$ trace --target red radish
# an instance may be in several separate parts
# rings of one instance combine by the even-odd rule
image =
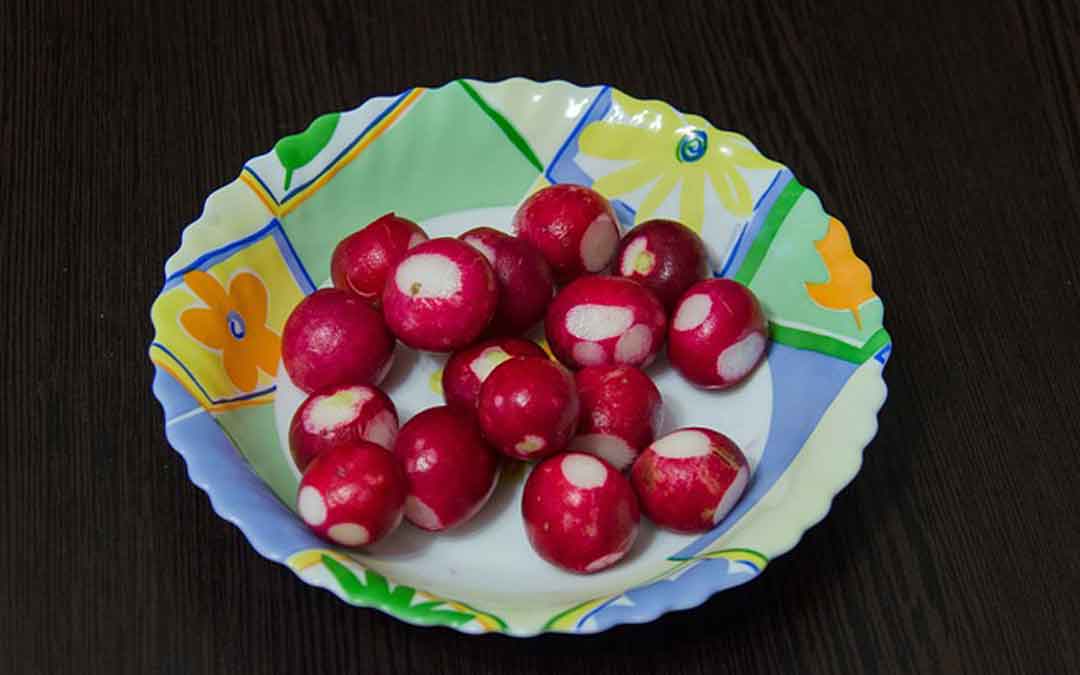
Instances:
[[[601,272],[609,266],[615,254],[620,235],[618,221],[609,203],[602,195],[587,187],[570,184],[558,184],[541,189],[526,199],[514,216],[513,227],[516,234],[537,248],[550,265],[559,284],[566,283],[583,274]]]
[[[651,363],[664,341],[667,320],[662,306],[653,294],[637,283],[624,278],[611,276],[589,276],[578,279],[560,291],[548,309],[545,322],[545,331],[550,348],[561,362],[571,368],[616,364],[644,367]]]
[[[515,356],[529,356],[546,358],[545,352],[536,344],[527,340],[515,338],[498,338],[485,341],[454,353],[447,361],[442,374],[442,387],[446,401],[449,405],[472,412],[476,409],[482,384],[488,376],[497,366]]]
[[[390,212],[345,238],[336,246],[331,259],[331,277],[336,288],[353,291],[378,310],[381,305],[383,289],[390,271],[410,248],[428,240],[426,233],[415,223]]]
[[[398,419],[395,406],[387,395],[375,387],[364,385],[333,385],[311,395],[296,411],[291,421],[289,433],[289,446],[297,467],[303,472],[314,458],[336,446],[365,441],[374,443],[392,451],[398,430]]]
[[[555,290],[551,269],[541,254],[528,242],[488,227],[479,227],[462,234],[459,238],[477,249],[493,267],[499,288],[499,298],[495,314],[489,329],[489,334],[502,335],[517,335],[530,328],[542,319]]]
[[[750,290],[735,281],[724,279],[709,279],[697,283],[686,292],[676,306],[668,333],[668,355],[671,362],[690,382],[706,388],[724,389],[734,386],[745,379],[765,356],[768,339],[767,321],[757,300]]]
[[[628,552],[637,536],[640,518],[638,502],[628,479],[607,463],[589,454],[569,451],[546,460],[534,469],[527,480],[522,501],[522,509],[527,536],[534,550],[549,563],[570,571],[580,573],[594,573],[613,565]]]
[[[629,231],[620,243],[615,265],[617,274],[635,280],[656,294],[666,310],[670,311],[681,296],[689,287],[706,276],[708,259],[703,241],[693,230],[675,221],[660,219],[653,219],[640,224]]]
[[[378,313],[355,294],[337,289],[320,289],[303,299],[294,309],[287,320],[282,333],[282,362],[294,384],[309,393],[337,384],[379,384],[392,364],[395,342]]]
[[[736,444],[724,435],[709,429],[693,427],[676,430],[652,443],[636,460],[630,475],[645,514],[658,525],[681,533],[695,533],[710,530],[728,514],[745,491],[750,477],[750,468],[745,457]]]
[[[404,470],[391,452],[373,443],[362,441],[354,444],[338,446],[322,454],[311,463],[300,482],[297,499],[297,511],[305,523],[318,535],[338,545],[349,547],[360,547],[375,543],[394,530],[401,522],[408,485]]]
[[[453,351],[469,344],[486,329],[495,311],[498,295],[494,274],[490,265],[482,255],[469,245],[452,238],[437,238],[420,244],[409,250],[393,270],[383,292],[384,317],[391,331],[406,344],[417,349],[432,351]]]
[[[575,374],[575,378],[581,403],[581,417],[577,437],[570,443],[576,450],[587,451],[602,458],[620,471],[629,468],[640,452],[653,441],[662,423],[663,415],[660,391],[649,377],[638,369],[627,366],[596,366],[583,368]]]
[[[426,410],[413,417],[402,428],[394,451],[405,467],[409,485],[409,492],[405,502],[405,516],[414,525],[428,531],[439,531],[453,527],[473,517],[484,505],[496,486],[499,470],[499,457],[484,441],[473,417],[462,415],[446,405]]]
[[[488,377],[482,385],[478,406],[479,423],[485,437],[496,449],[513,458],[530,460],[549,456],[564,449],[577,427],[579,416],[579,401],[573,378],[563,367],[547,358],[535,357],[515,357],[498,366]]]

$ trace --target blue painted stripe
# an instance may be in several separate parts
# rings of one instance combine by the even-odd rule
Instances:
[[[250,165],[245,168],[254,176],[279,206],[287,202],[319,179],[332,168],[380,122],[398,107],[405,98],[415,90],[410,88],[400,95],[381,112],[343,149],[314,177],[287,193],[282,200],[278,201],[266,184]],[[342,118],[349,113],[342,113]]]
[[[267,388],[234,397],[221,399],[213,399],[195,376],[193,372],[170,350],[165,346],[158,342],[152,342],[151,348],[157,348],[168,356],[188,375],[205,398],[213,404],[218,404],[249,400],[268,394],[276,390],[276,384]]]
[[[283,256],[287,266],[293,274],[298,284],[306,295],[314,292],[317,287],[307,271],[294,247],[285,232],[283,227],[279,227],[273,234],[279,246],[287,255]]]
[[[748,228],[748,222],[744,222],[733,246],[732,247],[727,259],[723,265],[720,271],[714,274],[715,277],[722,277],[726,276],[734,260]]]
[[[545,171],[545,175],[550,183],[554,183],[558,182],[553,178],[552,170],[558,163],[569,146],[574,143],[581,129],[589,120],[590,115],[610,91],[611,87],[605,84],[597,95],[593,102],[579,120],[560,148],[557,152]]]
[[[766,190],[760,195],[757,202],[754,206],[754,212],[747,224],[745,230],[730,253],[719,276],[735,275],[753,244],[776,200],[790,181],[794,178],[792,173],[787,168],[781,168],[773,178]]]
[[[883,347],[875,354],[874,358],[883,365],[887,363],[888,360],[891,355],[892,347],[892,343],[890,342]]]
[[[280,206],[280,202],[275,197],[273,192],[269,186],[255,171],[253,167],[245,165],[244,169],[258,182],[265,192],[268,197],[273,201],[275,205]]]
[[[183,268],[167,276],[163,292],[169,290],[180,283],[184,274],[195,269],[201,269],[226,257],[233,252],[246,247],[256,242],[271,233],[275,227],[281,227],[276,219],[271,219],[268,224],[255,232],[232,242],[220,248],[209,251],[200,256]]]

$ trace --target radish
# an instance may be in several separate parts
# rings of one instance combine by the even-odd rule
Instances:
[[[414,525],[428,531],[439,531],[453,527],[471,518],[483,507],[496,486],[499,470],[499,457],[485,442],[473,418],[462,415],[446,405],[423,411],[408,421],[402,428],[394,452],[404,465],[409,485],[405,506],[405,516]]]
[[[549,456],[564,449],[577,427],[579,416],[579,400],[572,376],[563,367],[547,358],[522,356],[513,358],[496,367],[482,385],[478,406],[478,418],[483,435],[496,449],[513,458],[530,460]]]
[[[293,310],[283,328],[281,353],[284,366],[293,383],[308,393],[338,384],[379,384],[392,364],[395,342],[378,313],[355,294],[337,289],[320,289],[305,298]]]
[[[542,319],[555,290],[551,269],[541,254],[526,241],[487,227],[479,227],[462,234],[459,238],[477,249],[493,267],[499,290],[499,297],[495,314],[488,332],[494,335],[518,335],[530,328]]]
[[[331,260],[331,277],[336,288],[352,291],[377,309],[381,306],[383,290],[390,271],[410,248],[428,240],[426,233],[415,223],[391,212],[381,217],[342,240],[334,249]]]
[[[758,302],[750,290],[735,281],[724,279],[709,279],[697,283],[685,293],[676,306],[668,332],[668,357],[672,364],[691,382],[706,388],[725,389],[738,384],[745,379],[765,356],[768,339],[767,321]]]
[[[658,525],[681,533],[696,533],[710,530],[728,514],[742,495],[750,479],[750,468],[745,457],[736,444],[724,435],[709,429],[693,427],[676,430],[652,443],[635,461],[630,478],[646,515]]]
[[[289,446],[297,468],[303,472],[314,458],[336,446],[365,441],[374,443],[391,451],[398,432],[398,419],[395,406],[387,395],[375,387],[364,385],[334,385],[310,395],[296,411],[291,421],[289,432]]]
[[[587,451],[602,458],[620,471],[629,468],[640,452],[654,440],[663,419],[660,391],[649,377],[638,369],[627,366],[594,366],[581,369],[575,376],[581,407],[579,434],[570,444],[577,450]]]
[[[570,184],[558,184],[539,190],[526,199],[518,209],[513,220],[513,228],[516,234],[536,247],[547,261],[560,285],[566,283],[583,274],[600,272],[608,268],[615,254],[620,235],[618,221],[609,203],[602,195],[587,187]]]
[[[683,293],[692,285],[707,275],[708,259],[704,243],[696,233],[680,223],[671,220],[655,219],[644,222],[630,230],[620,243],[615,264],[616,271],[621,276],[635,280],[653,292],[669,312]]]
[[[607,463],[589,454],[570,451],[545,460],[532,471],[525,485],[522,503],[522,510],[527,536],[534,550],[549,563],[575,573],[594,573],[610,567],[628,552],[637,536],[640,518],[638,502],[628,479]]]
[[[297,510],[302,519],[316,534],[338,545],[353,548],[373,544],[392,532],[401,522],[407,491],[407,480],[403,469],[392,453],[373,443],[362,441],[357,443],[337,446],[319,456],[309,465],[300,482],[297,499]]]
[[[624,278],[611,276],[589,276],[578,279],[560,291],[548,309],[545,321],[546,338],[553,352],[562,363],[571,368],[617,364],[644,367],[652,362],[663,343],[667,320],[662,306],[653,294],[637,283]]]
[[[488,340],[454,353],[447,361],[442,374],[442,387],[447,404],[472,413],[476,409],[482,384],[493,370],[504,361],[516,356],[530,356],[546,358],[545,352],[536,344],[527,340],[507,337]]]
[[[435,238],[411,248],[393,270],[383,291],[383,306],[386,322],[392,332],[406,344],[414,348],[429,351],[452,351],[468,345],[487,328],[496,308],[498,293],[493,270],[485,258],[471,246],[453,238]]]

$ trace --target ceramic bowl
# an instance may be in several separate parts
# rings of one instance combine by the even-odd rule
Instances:
[[[238,178],[210,195],[201,216],[184,230],[180,249],[166,262],[164,287],[151,308],[156,334],[149,352],[157,372],[152,389],[164,409],[167,440],[186,460],[191,480],[207,492],[216,511],[241,529],[259,553],[357,606],[374,607],[410,623],[529,637],[542,632],[590,633],[699,605],[716,592],[748,582],[825,515],[835,494],[855,476],[887,392],[881,373],[892,346],[868,267],[853,253],[845,227],[782,165],[761,155],[747,139],[656,100],[639,100],[610,87],[515,79],[493,83],[465,80],[369,100],[354,110],[325,115],[245,164]],[[310,533],[293,511],[299,475],[286,446],[284,429],[302,397],[280,367],[280,333],[290,310],[307,294],[328,282],[330,253],[341,237],[392,210],[421,224],[431,236],[454,235],[483,224],[508,231],[517,204],[542,186],[566,182],[589,185],[610,199],[624,229],[653,217],[672,217],[699,231],[708,247],[713,275],[737,279],[754,290],[769,317],[772,339],[768,358],[745,384],[725,392],[690,387],[662,358],[648,370],[665,396],[666,430],[691,424],[717,428],[741,445],[754,468],[750,485],[737,507],[710,532],[692,537],[655,529],[643,519],[641,534],[627,559],[606,571],[584,577],[561,572],[534,555],[524,535],[519,503],[527,467],[505,472],[493,497],[481,514],[458,530],[432,536],[406,524],[386,540],[361,552],[334,549]],[[384,385],[404,420],[442,401],[438,376],[446,357],[399,348],[396,363]]]

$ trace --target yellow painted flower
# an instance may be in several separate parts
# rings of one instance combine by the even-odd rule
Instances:
[[[636,223],[649,219],[680,184],[679,217],[683,223],[700,231],[703,223],[706,177],[725,209],[735,216],[744,217],[752,212],[754,198],[740,169],[777,169],[780,165],[760,155],[745,137],[735,133],[717,130],[701,117],[681,114],[666,104],[658,101],[637,101],[613,90],[613,109],[605,118],[586,127],[579,138],[579,147],[585,154],[609,160],[628,160],[634,162],[597,179],[592,187],[609,198],[629,193],[652,184],[637,210]]]
[[[228,291],[210,274],[200,271],[193,271],[184,275],[184,282],[207,306],[190,308],[180,314],[179,320],[188,333],[210,350],[221,353],[225,371],[234,385],[243,392],[253,391],[257,387],[259,369],[272,376],[276,373],[280,354],[280,337],[266,326],[268,295],[263,283],[255,275],[245,272],[236,275],[230,282]]]

